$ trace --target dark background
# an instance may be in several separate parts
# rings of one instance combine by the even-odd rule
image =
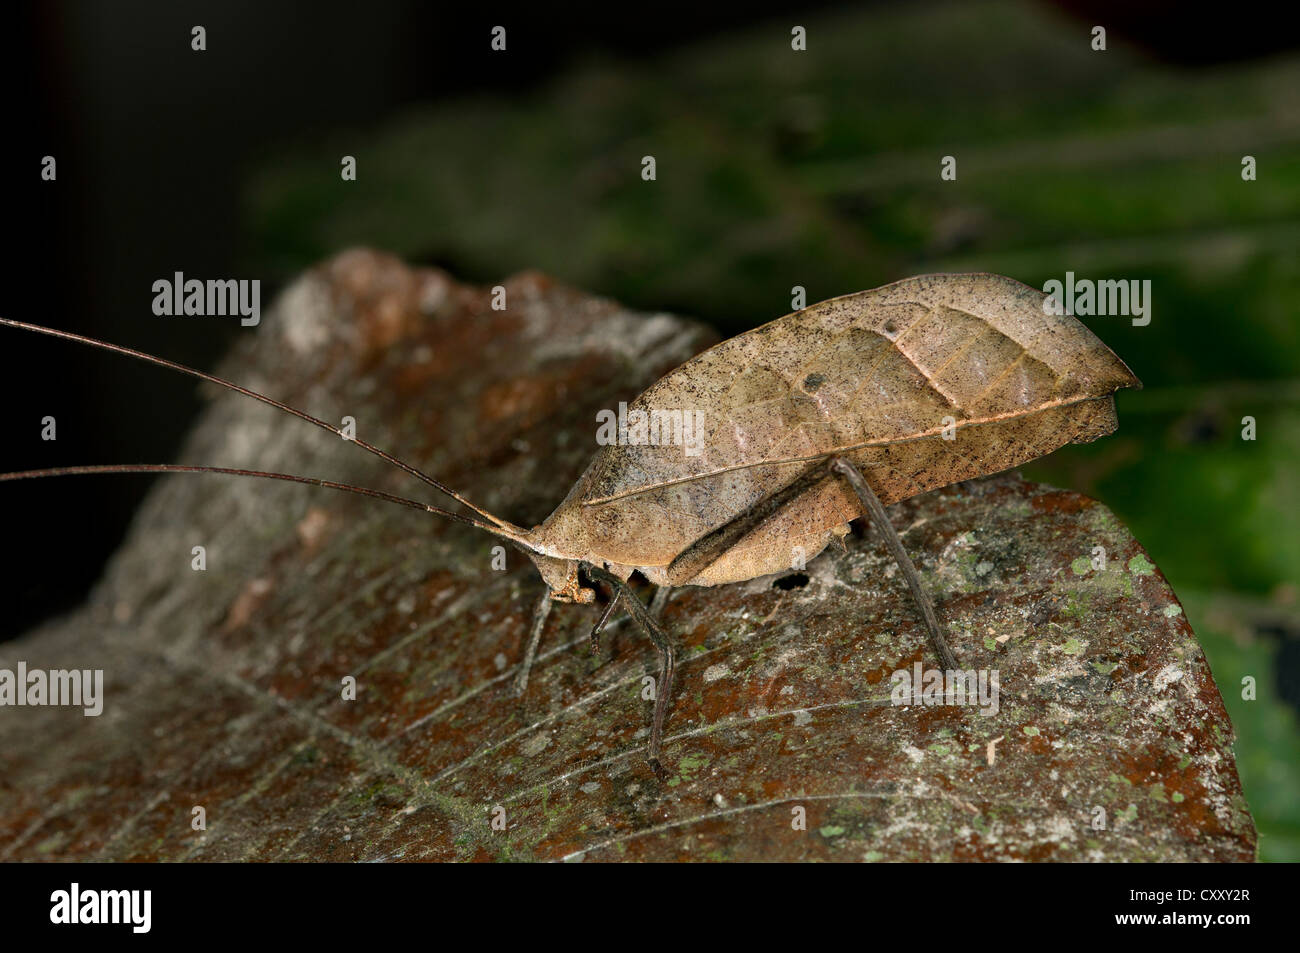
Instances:
[[[1034,3],[1029,0],[797,5],[749,3],[735,11],[702,4],[613,5],[572,15],[375,0],[371,3],[42,3],[7,7],[0,46],[5,99],[3,316],[78,331],[210,370],[241,329],[236,319],[154,317],[151,282],[173,275],[262,278],[264,303],[301,269],[350,245],[371,244],[485,283],[530,266],[646,310],[679,310],[733,334],[786,313],[794,283],[814,301],[927,271],[995,270],[1035,286],[1065,273],[1153,280],[1154,318],[1146,329],[1115,318],[1088,322],[1148,385],[1119,399],[1121,432],[1099,444],[1062,450],[1026,473],[1103,499],[1133,530],[1171,580],[1203,642],[1238,731],[1240,768],[1268,857],[1300,859],[1297,575],[1300,571],[1296,448],[1300,435],[1300,61],[1293,33],[1254,8],[1228,11],[1171,3]],[[171,463],[201,400],[192,380],[87,348],[0,328],[1,471],[86,463]],[[149,477],[68,478],[3,486],[3,640],[80,603],[122,537]],[[659,157],[657,191],[639,188],[639,158]],[[936,166],[945,153],[959,157],[958,182],[940,183]],[[809,52],[789,51],[793,23],[809,27]],[[339,182],[342,154],[358,156],[358,182]],[[1240,181],[1243,154],[1258,156],[1260,181]],[[494,24],[508,26],[508,53],[488,49]],[[1108,51],[1088,49],[1092,24],[1108,27]],[[1257,677],[1261,700],[1242,701],[1239,681]],[[1259,440],[1240,440],[1240,417],[1256,417]],[[190,50],[192,25],[207,27],[207,52]],[[40,159],[56,156],[58,181],[40,181]],[[57,417],[58,441],[40,440],[42,416]]]
[[[0,316],[76,331],[210,371],[240,330],[237,319],[162,319],[151,314],[152,282],[180,270],[194,277],[245,276],[262,278],[262,308],[289,274],[267,268],[265,249],[255,248],[243,206],[249,177],[287,147],[342,128],[359,130],[352,149],[364,157],[365,128],[412,105],[486,94],[510,98],[558,73],[591,48],[631,61],[677,43],[722,32],[738,20],[736,13],[681,4],[657,5],[664,15],[630,21],[617,11],[560,18],[531,9],[458,10],[443,4],[407,2],[279,4],[254,2],[172,3],[17,3],[4,24],[6,230],[9,238]],[[0,342],[0,395],[15,424],[0,448],[0,472],[84,463],[169,463],[200,403],[192,380],[68,343],[29,338],[7,328]],[[133,476],[6,486],[7,543],[0,561],[8,599],[0,639],[17,636],[39,620],[78,605],[119,542],[152,477]],[[494,56],[483,38],[508,13],[509,54]],[[38,165],[45,154],[58,160],[57,183],[41,182]],[[58,420],[58,441],[40,441],[39,420],[48,414]],[[207,28],[208,51],[191,51],[190,30],[197,23]],[[747,4],[741,21],[761,17],[779,4]]]

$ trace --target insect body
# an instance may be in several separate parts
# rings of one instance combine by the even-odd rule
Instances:
[[[670,638],[625,582],[636,572],[660,587],[722,585],[782,572],[813,558],[865,514],[886,540],[918,604],[934,649],[947,669],[958,664],[928,595],[884,513],[883,504],[1033,460],[1069,442],[1088,442],[1115,430],[1114,390],[1142,385],[1129,369],[1081,323],[1044,307],[1045,294],[1009,279],[987,274],[922,276],[814,305],[709,348],[662,378],[629,405],[631,411],[664,419],[685,413],[702,422],[703,433],[688,449],[679,441],[630,441],[602,447],[566,498],[543,523],[529,530],[499,519],[420,471],[361,440],[353,441],[471,508],[471,517],[374,490],[283,474],[176,466],[88,467],[0,474],[0,480],[73,473],[196,470],[286,479],[361,493],[457,519],[513,542],[530,556],[546,585],[515,685],[523,692],[552,602],[592,603],[595,583],[610,585],[614,595],[592,630],[593,642],[621,602],[653,640],[662,658],[648,756],[656,771],[676,660]],[[226,386],[339,434],[332,425],[226,381],[161,359],[79,336],[1,319],[2,323],[108,348]]]

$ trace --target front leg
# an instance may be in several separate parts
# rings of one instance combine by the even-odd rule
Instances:
[[[551,609],[551,589],[545,589],[535,612],[533,623],[524,657],[514,683],[514,694],[520,697],[526,690],[531,669],[533,665],[543,630]]]

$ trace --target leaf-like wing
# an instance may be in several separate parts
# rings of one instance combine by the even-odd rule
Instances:
[[[686,546],[794,479],[811,460],[842,453],[857,462],[883,502],[894,502],[933,488],[1008,468],[1043,455],[1067,442],[1092,440],[1115,429],[1112,393],[1120,387],[1141,385],[1128,367],[1076,318],[1044,309],[1045,294],[1008,278],[986,274],[920,276],[817,304],[718,344],[661,378],[629,405],[629,426],[618,444],[602,447],[570,496],[541,528],[542,541],[582,556],[637,567],[664,566]],[[833,529],[860,514],[857,501],[830,479],[746,538],[700,582],[726,582],[787,568],[796,545],[808,559],[821,550]]]

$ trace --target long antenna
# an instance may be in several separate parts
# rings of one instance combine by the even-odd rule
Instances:
[[[191,473],[209,473],[266,478],[299,483],[349,492],[406,506],[445,517],[509,539],[518,541],[514,535],[500,528],[463,515],[411,499],[368,488],[315,478],[272,472],[232,468],[167,464],[152,465],[117,465],[75,466],[0,473],[0,482],[73,475],[156,473],[186,472]]]
[[[499,518],[475,505],[441,482],[382,450],[358,438],[345,436],[341,430],[322,420],[274,399],[208,373],[127,347],[113,344],[79,334],[0,317],[0,324],[79,343],[135,358],[148,363],[171,369],[226,388],[271,406],[315,425],[353,443],[410,474],[464,505],[509,533],[525,533],[523,529]],[[236,472],[213,469],[217,472]]]

